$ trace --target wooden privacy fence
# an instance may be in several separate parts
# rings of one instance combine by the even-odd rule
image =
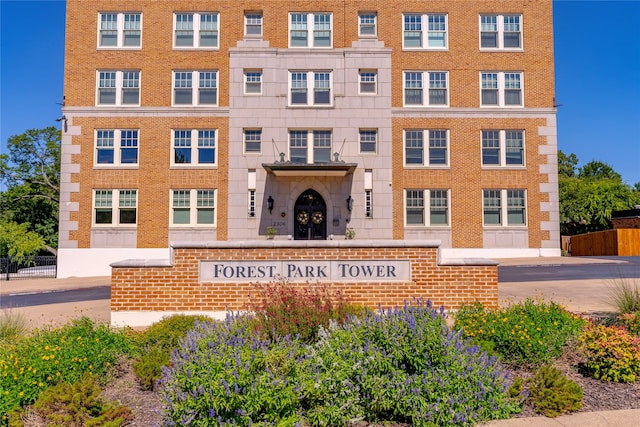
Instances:
[[[640,229],[614,229],[609,230],[572,236],[570,242],[570,252],[572,256],[640,256]]]

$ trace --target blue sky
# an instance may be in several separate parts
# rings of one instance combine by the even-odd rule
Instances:
[[[609,163],[629,185],[640,181],[640,30],[640,0],[620,1],[585,1],[562,0],[554,2],[556,102],[563,105],[558,108],[558,147],[566,153],[576,153],[581,165],[594,159]],[[28,129],[60,124],[54,121],[59,116],[63,87],[65,1],[0,0],[0,149],[6,152],[6,141],[9,136],[21,133]],[[29,32],[24,27],[28,22]]]

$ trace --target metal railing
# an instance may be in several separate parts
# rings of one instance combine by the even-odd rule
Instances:
[[[53,256],[32,256],[28,257],[4,257],[0,258],[0,280],[22,280],[40,278],[56,278],[57,268],[57,257]]]

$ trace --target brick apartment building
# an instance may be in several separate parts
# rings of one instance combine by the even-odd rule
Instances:
[[[440,240],[442,257],[559,256],[556,113],[554,102],[552,0],[433,0],[411,1],[331,0],[315,1],[189,0],[181,1],[67,0],[59,250],[59,277],[109,274],[109,263],[130,258],[168,258],[170,242],[247,241],[265,239],[268,227],[274,227],[277,239],[343,239],[347,230],[355,232],[355,240]]]

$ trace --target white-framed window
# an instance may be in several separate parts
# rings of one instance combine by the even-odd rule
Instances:
[[[406,226],[438,227],[449,226],[450,221],[449,204],[449,190],[445,189],[407,189],[405,192],[405,222]]]
[[[480,15],[480,21],[479,25],[480,31],[480,50],[522,50],[522,15],[504,15]]]
[[[215,49],[219,47],[219,14],[215,12],[185,13],[179,12],[174,14],[174,28],[173,47],[177,49],[186,48]]]
[[[332,14],[324,12],[320,13],[297,13],[289,13],[289,48],[328,48],[332,47]]]
[[[135,70],[127,71],[97,70],[97,82],[96,105],[131,106],[140,106],[140,71]]]
[[[215,227],[216,223],[215,208],[216,210],[216,190],[212,189],[175,189],[171,191],[171,204],[170,221],[171,227]]]
[[[449,163],[449,131],[445,129],[405,129],[404,134],[405,158],[405,166],[423,166],[446,167]]]
[[[523,106],[523,72],[483,72],[480,74],[481,84],[481,106],[498,107],[518,107]]]
[[[176,129],[172,131],[172,150],[173,154],[171,164],[175,166],[206,166],[210,167],[216,165],[216,129]]]
[[[377,12],[360,12],[358,15],[358,23],[359,37],[363,38],[367,38],[376,37],[377,33]]]
[[[173,71],[173,106],[215,106],[218,102],[217,79],[218,71]]]
[[[289,74],[290,96],[289,101],[291,106],[332,106],[332,73],[328,71],[291,71]]]
[[[483,192],[483,222],[484,226],[493,227],[507,227],[514,226],[518,227],[526,226],[527,222],[526,217],[526,191],[523,189],[485,189]]]
[[[364,178],[365,200],[365,218],[372,218],[373,216],[372,191],[373,193],[373,170],[367,168],[364,173]]]
[[[137,223],[137,190],[131,189],[95,189],[93,195],[93,224],[96,226],[135,226]]]
[[[378,134],[377,129],[359,129],[359,143],[360,153],[377,153],[377,144]]]
[[[261,151],[262,129],[243,129],[244,149],[244,153],[260,153]]]
[[[139,49],[141,45],[142,19],[142,14],[138,12],[119,13],[117,12],[109,12],[105,13],[99,13],[98,24],[98,48],[126,48]]]
[[[244,70],[244,94],[249,95],[258,95],[262,94],[262,70]]]
[[[524,130],[481,130],[482,165],[492,167],[504,167],[525,166],[524,145]]]
[[[263,17],[262,12],[258,11],[252,11],[250,12],[246,12],[244,16],[245,27],[245,31],[244,33],[246,37],[255,38],[261,38],[263,29]]]
[[[248,218],[254,218],[256,214],[256,196],[257,178],[255,169],[249,169],[248,172],[248,202],[247,200],[248,206]]]
[[[447,14],[417,14],[411,13],[409,14],[403,14],[403,49],[436,49],[443,50],[448,48],[448,18]]]
[[[372,95],[377,93],[377,70],[361,69],[359,72],[359,93],[362,94]]]
[[[95,129],[95,166],[138,166],[139,131],[137,129]]]
[[[332,133],[330,130],[289,130],[289,158],[292,163],[307,164],[327,163],[331,161]]]
[[[449,102],[448,87],[448,72],[442,71],[405,71],[403,83],[404,106],[448,106]]]

